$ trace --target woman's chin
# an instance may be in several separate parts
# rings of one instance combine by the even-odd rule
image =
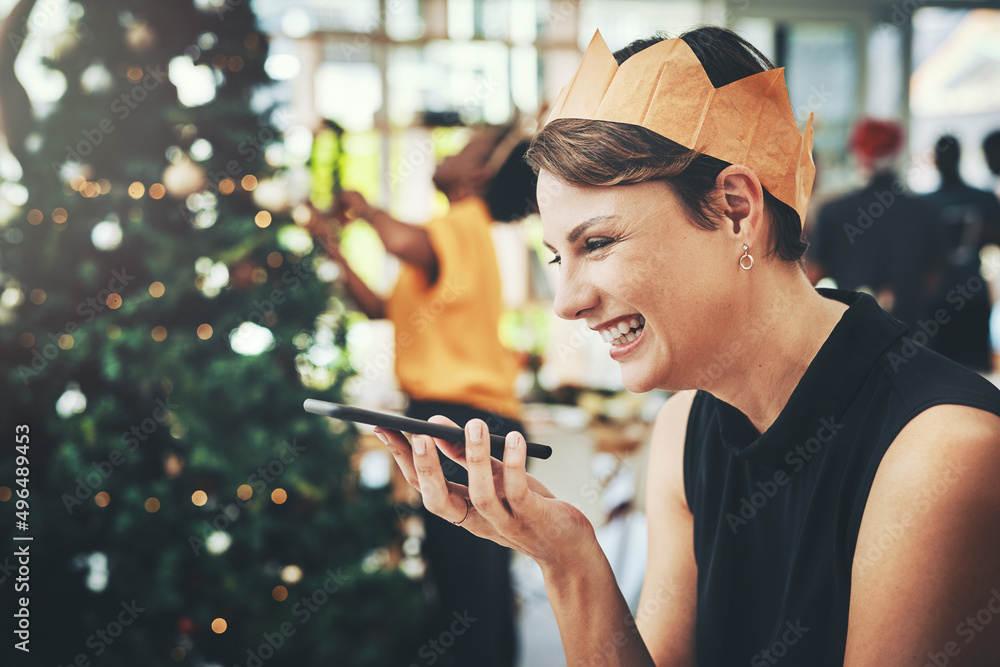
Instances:
[[[644,393],[650,391],[659,387],[660,383],[649,373],[649,369],[634,369],[636,370],[622,368],[622,380],[623,384],[627,390],[633,393]]]

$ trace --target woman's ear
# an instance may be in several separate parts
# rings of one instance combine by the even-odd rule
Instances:
[[[724,216],[733,223],[732,232],[753,238],[763,234],[764,210],[763,190],[755,173],[744,165],[730,165],[721,171],[717,178],[716,184],[724,194]]]

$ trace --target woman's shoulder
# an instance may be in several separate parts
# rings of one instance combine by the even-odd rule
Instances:
[[[884,353],[878,363],[879,375],[876,380],[882,387],[884,392],[891,394],[896,404],[896,417],[902,419],[901,427],[929,408],[949,405],[955,408],[975,409],[1000,416],[1000,389],[989,380],[978,373],[964,367],[916,342],[917,334],[899,337]]]

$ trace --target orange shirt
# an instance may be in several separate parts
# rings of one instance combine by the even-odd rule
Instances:
[[[453,204],[447,214],[431,221],[425,227],[436,255],[439,269],[438,280],[429,288],[424,272],[404,262],[395,288],[386,303],[387,316],[395,325],[396,370],[401,388],[413,399],[459,403],[506,416],[518,417],[520,406],[513,389],[517,370],[513,355],[499,341],[498,326],[503,307],[500,276],[489,226],[492,221],[486,204],[479,198],[469,197]]]

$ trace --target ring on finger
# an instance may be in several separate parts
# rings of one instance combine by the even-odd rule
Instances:
[[[471,502],[468,498],[464,498],[466,505],[466,512],[464,517],[460,521],[456,522],[452,522],[454,525],[459,526],[468,518],[471,512],[471,508],[472,506]]]

